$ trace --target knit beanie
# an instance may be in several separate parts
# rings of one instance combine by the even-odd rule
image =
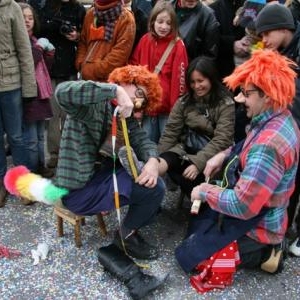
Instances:
[[[273,3],[265,6],[259,13],[255,22],[256,32],[259,35],[264,32],[279,29],[286,29],[295,30],[295,24],[293,16],[291,12],[288,8],[283,5],[279,4],[273,4]]]

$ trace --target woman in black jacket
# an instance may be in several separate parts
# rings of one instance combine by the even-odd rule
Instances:
[[[52,80],[53,90],[61,82],[69,80],[75,80],[77,77],[77,71],[75,68],[75,59],[77,47],[77,42],[79,38],[86,11],[83,5],[76,0],[46,0],[45,6],[38,12],[41,24],[41,36],[48,38],[55,48],[55,53],[54,62],[51,68],[50,75]],[[49,122],[48,126],[47,145],[48,151],[50,155],[50,159],[47,165],[50,168],[56,167],[60,140],[61,136],[61,131],[65,116],[53,97],[51,103],[54,117]]]

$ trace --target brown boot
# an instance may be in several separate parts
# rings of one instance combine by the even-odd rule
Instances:
[[[4,180],[0,180],[0,207],[4,207],[6,202],[6,198],[7,192],[4,186],[3,181]]]

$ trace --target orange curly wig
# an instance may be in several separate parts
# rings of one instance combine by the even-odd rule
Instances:
[[[108,78],[108,82],[112,82],[118,84],[122,83],[125,84],[134,84],[142,86],[146,89],[147,97],[147,103],[144,109],[145,114],[151,114],[151,112],[155,112],[162,104],[161,100],[162,98],[162,89],[157,74],[152,73],[144,66],[128,65],[126,66],[114,69],[110,74]]]
[[[237,67],[235,69],[232,74],[224,78],[224,82],[232,91],[243,84],[246,89],[249,84],[253,84],[262,90],[265,94],[271,98],[272,102],[271,106],[275,109],[285,108],[292,102],[295,95],[295,79],[297,75],[292,69],[296,64],[284,56],[280,55],[278,52],[270,50],[255,50],[253,53],[251,58],[244,63]]]

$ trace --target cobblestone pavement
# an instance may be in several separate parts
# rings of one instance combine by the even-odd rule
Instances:
[[[66,224],[64,237],[58,239],[56,229],[56,221],[52,207],[39,203],[29,206],[22,206],[17,199],[10,196],[6,206],[0,209],[0,244],[19,250],[23,255],[13,259],[0,258],[0,299],[92,299],[130,299],[127,289],[123,284],[106,273],[98,262],[95,251],[99,246],[108,244],[112,239],[117,226],[116,215],[112,213],[104,217],[107,225],[108,234],[105,238],[99,233],[96,217],[86,217],[86,224],[82,229],[82,248],[75,248],[74,241],[73,228]],[[285,269],[281,274],[271,275],[258,271],[241,270],[236,273],[234,284],[226,289],[207,293],[202,295],[197,293],[189,284],[188,276],[180,269],[175,260],[173,253],[175,247],[183,237],[186,229],[186,219],[182,213],[180,219],[174,220],[177,211],[176,204],[179,192],[168,192],[156,223],[144,229],[142,233],[149,241],[159,246],[160,256],[156,261],[149,262],[149,269],[145,271],[151,274],[170,274],[165,285],[152,293],[146,299],[168,300],[175,299],[207,299],[211,300],[258,299],[284,299],[295,300],[300,298],[300,258],[288,258],[285,262]],[[37,243],[46,242],[51,248],[47,259],[34,266],[30,251],[37,248]]]

